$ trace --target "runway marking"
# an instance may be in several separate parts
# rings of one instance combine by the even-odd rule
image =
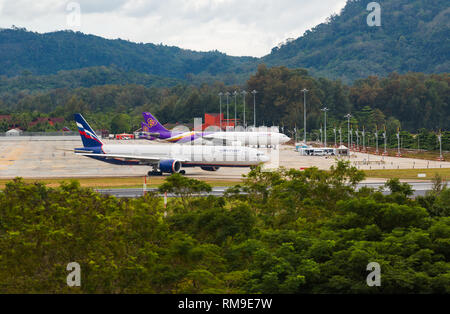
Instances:
[[[4,155],[0,157],[0,170],[4,170],[15,163],[25,151],[25,146],[20,146],[22,147],[16,147],[11,150]]]

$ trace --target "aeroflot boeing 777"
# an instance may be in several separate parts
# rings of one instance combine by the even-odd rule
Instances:
[[[268,162],[269,158],[263,153],[255,149],[246,147],[234,146],[181,145],[177,144],[167,145],[105,145],[98,137],[82,116],[81,114],[75,114],[75,119],[84,147],[75,149],[76,154],[112,164],[149,166],[154,169],[147,174],[152,175],[161,175],[164,173],[177,173],[186,174],[182,168],[193,167],[199,167],[206,171],[216,171],[221,167],[249,167]]]

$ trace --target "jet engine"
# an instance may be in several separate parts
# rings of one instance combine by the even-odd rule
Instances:
[[[182,165],[180,161],[174,160],[161,160],[159,164],[159,170],[163,173],[180,173]]]

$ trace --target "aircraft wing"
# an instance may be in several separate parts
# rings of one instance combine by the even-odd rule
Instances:
[[[169,157],[162,158],[158,157],[144,156],[129,155],[107,154],[106,154],[84,153],[76,153],[76,155],[79,155],[89,157],[98,157],[108,159],[118,159],[127,160],[140,161],[149,163],[154,164],[158,163],[159,161],[168,159]],[[182,162],[186,162],[189,160],[181,160],[177,158],[172,158]]]

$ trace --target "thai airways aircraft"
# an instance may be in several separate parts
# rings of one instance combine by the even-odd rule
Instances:
[[[148,175],[161,175],[164,173],[177,173],[186,174],[182,168],[195,167],[199,167],[203,170],[208,171],[216,171],[221,167],[252,167],[269,161],[269,158],[263,153],[255,149],[238,146],[217,146],[195,145],[181,145],[177,144],[169,145],[106,145],[100,140],[93,130],[85,120],[81,114],[75,114],[75,119],[84,147],[75,149],[75,154],[88,157],[111,164],[149,166],[154,169],[148,172]]]
[[[233,143],[239,142],[242,145],[265,145],[276,146],[287,142],[291,139],[282,133],[274,132],[194,132],[173,132],[168,130],[163,126],[159,122],[151,113],[144,112],[143,115],[146,122],[142,123],[142,128],[145,138],[152,140],[159,139],[174,143],[187,143],[200,139],[216,143],[218,142],[222,144]]]

